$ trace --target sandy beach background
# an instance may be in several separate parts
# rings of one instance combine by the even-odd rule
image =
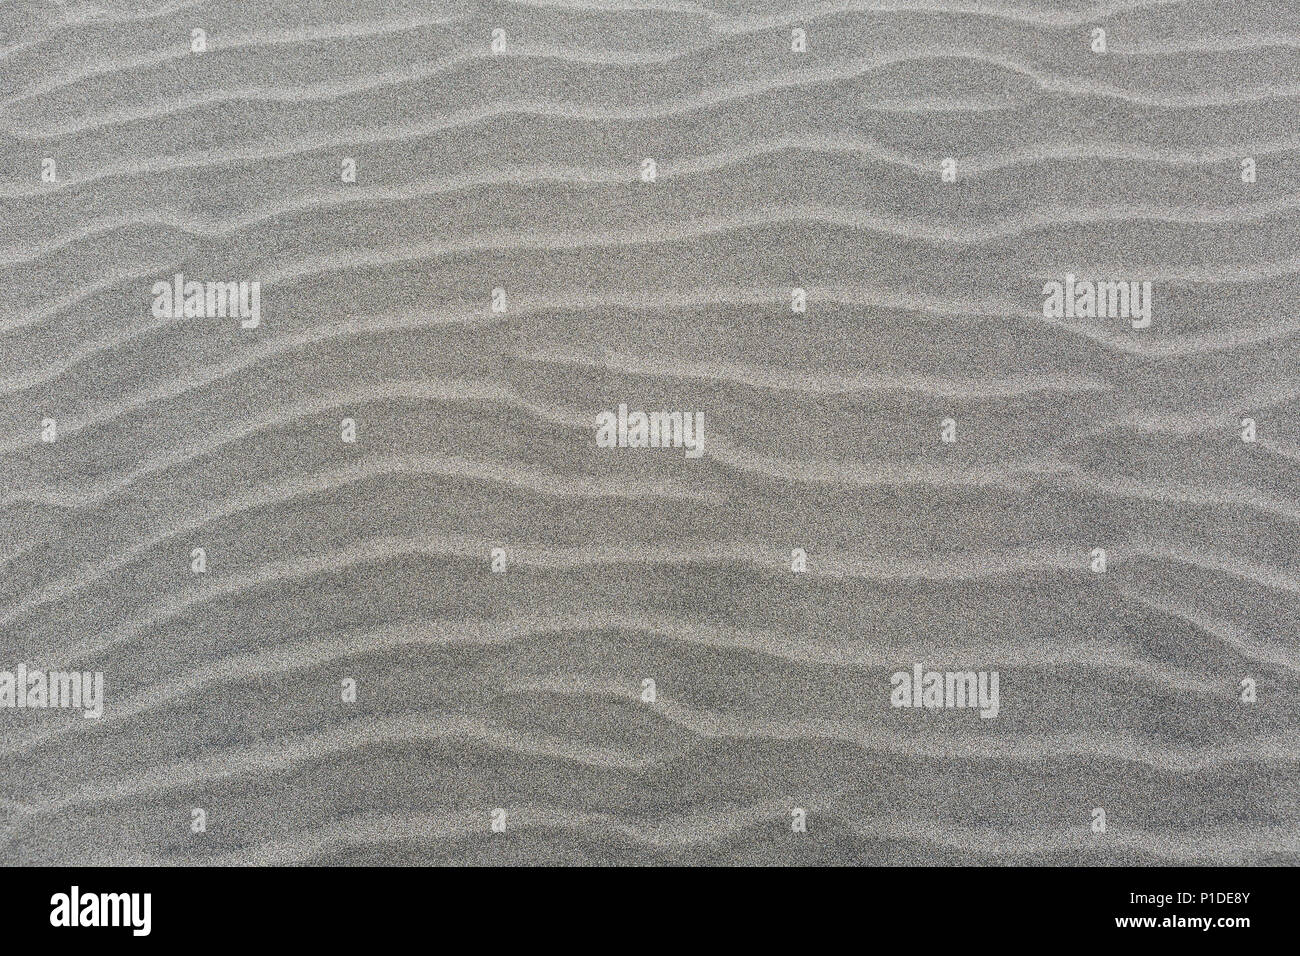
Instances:
[[[1294,863],[1300,858],[1300,6],[1293,2],[681,2],[677,1],[30,3],[0,4],[0,666],[104,672],[105,714],[0,709],[0,863],[627,864]],[[1070,273],[1153,282],[1152,328],[1113,318],[1044,319],[1042,284]],[[890,674],[913,667],[1000,672],[1000,714],[890,708]],[[193,279],[261,282],[261,323],[154,316],[150,287],[180,272]],[[595,417],[619,406],[704,413],[704,451],[597,448]]]

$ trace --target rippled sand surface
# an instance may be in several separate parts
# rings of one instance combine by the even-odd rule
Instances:
[[[835,2],[608,0],[9,3],[0,4],[0,667],[103,672],[104,714],[0,708],[0,863],[1092,864],[1300,863],[1300,4],[1293,2]],[[1043,285],[1071,273],[1153,283],[1152,326],[1139,332],[1125,318],[1043,317]],[[891,674],[925,669],[999,672],[999,714],[890,707]],[[261,321],[155,315],[151,287],[179,272],[194,280],[260,281]],[[704,451],[597,447],[596,415],[619,407],[702,413]]]

